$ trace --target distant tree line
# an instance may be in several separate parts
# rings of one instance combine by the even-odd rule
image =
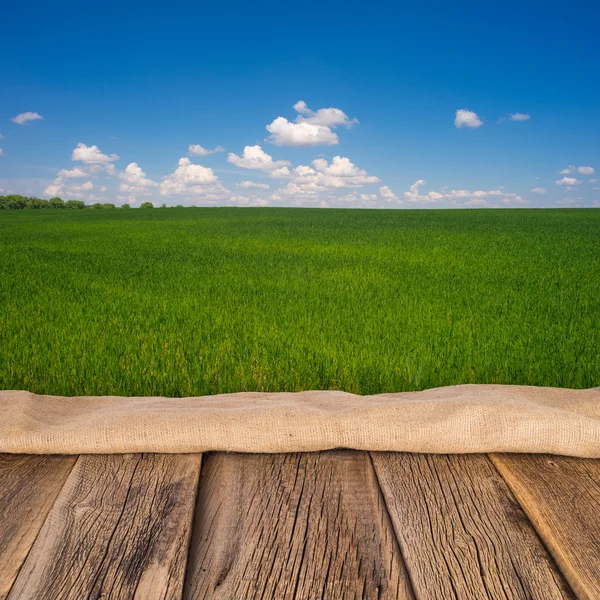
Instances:
[[[8,195],[4,196],[0,196],[0,210],[42,209],[112,209],[119,208],[113,203],[96,203],[89,205],[80,200],[69,200],[65,201],[59,197],[55,197],[48,200],[33,197],[29,197],[18,195]],[[151,202],[145,202],[141,204],[140,208],[155,208]],[[131,208],[129,204],[123,204],[120,208],[127,209]],[[163,203],[162,207],[167,207]]]

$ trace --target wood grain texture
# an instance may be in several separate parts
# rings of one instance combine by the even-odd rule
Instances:
[[[55,500],[62,488],[77,459],[77,456],[30,456],[1,454],[0,459],[0,600],[4,600],[15,580],[19,571]]]
[[[508,484],[579,598],[587,600],[598,600],[600,596],[600,459],[578,459],[567,457],[543,455],[515,455],[499,454],[490,457]]]
[[[560,572],[537,536],[535,531],[488,457],[484,455],[434,455],[372,452],[375,468],[417,599],[531,599],[548,600],[574,597]]]
[[[201,455],[87,455],[79,458],[47,518],[9,594],[9,600],[22,599],[136,599],[151,600],[181,597],[187,553],[201,460]]]
[[[413,598],[405,570],[368,454],[359,452],[335,451],[319,453],[261,455],[215,454],[206,458],[201,479],[199,497],[186,580],[184,598],[189,600],[204,599],[347,599],[363,598],[384,600]]]

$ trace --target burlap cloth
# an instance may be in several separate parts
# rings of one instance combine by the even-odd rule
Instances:
[[[57,454],[156,452],[161,453],[184,453],[209,451],[272,452],[312,451],[339,448],[437,453],[515,452],[552,453],[579,457],[600,458],[600,395],[599,391],[499,385],[461,385],[414,392],[361,396],[335,391],[310,391],[294,393],[243,393],[184,398],[99,396],[95,397],[65,397],[37,395],[24,391],[0,391],[0,452],[10,453]]]

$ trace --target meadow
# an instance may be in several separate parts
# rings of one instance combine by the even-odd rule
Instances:
[[[183,396],[242,391],[293,391],[305,389],[339,389],[362,394],[422,389],[461,383],[495,383],[586,388],[600,385],[600,210],[544,210],[396,211],[291,209],[173,208],[123,211],[0,211],[0,389],[26,389],[37,393],[69,395],[98,394]]]

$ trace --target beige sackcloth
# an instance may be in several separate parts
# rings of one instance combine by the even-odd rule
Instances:
[[[242,393],[183,398],[102,396],[68,397],[37,395],[24,391],[0,391],[0,453],[56,454],[157,452],[162,453],[186,453],[212,451],[258,452],[292,452],[347,448],[364,450],[439,453],[515,452],[524,453],[551,453],[579,457],[600,458],[600,393],[596,391],[537,387],[490,385],[460,385],[423,391],[362,396],[336,391],[311,391],[292,393]]]

